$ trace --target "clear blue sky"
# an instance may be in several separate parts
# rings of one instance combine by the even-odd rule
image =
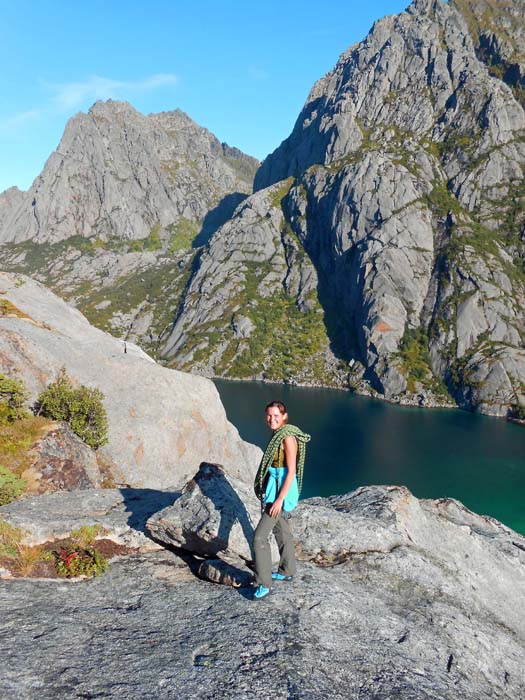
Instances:
[[[143,114],[180,108],[222,140],[262,160],[289,134],[313,83],[333,67],[342,51],[366,35],[375,19],[404,10],[410,0],[378,0],[371,2],[344,0],[266,0],[259,3],[239,0],[202,0],[198,3],[185,0],[82,0],[0,0],[0,51],[3,70],[0,79],[0,192],[13,184],[27,190],[58,143],[68,119],[78,111],[86,111],[96,99],[127,99]]]

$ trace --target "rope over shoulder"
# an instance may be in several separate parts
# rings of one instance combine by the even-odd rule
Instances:
[[[306,443],[310,442],[311,436],[303,432],[296,426],[287,424],[275,431],[266,448],[256,475],[254,485],[255,494],[261,501],[264,496],[264,486],[266,477],[276,451],[286,437],[291,436],[295,437],[298,445],[297,460],[297,478],[299,495],[301,491],[306,451]]]

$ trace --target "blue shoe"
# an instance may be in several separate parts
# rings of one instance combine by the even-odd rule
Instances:
[[[255,591],[253,595],[253,599],[256,600],[260,600],[264,598],[270,594],[271,590],[261,585],[259,585]]]
[[[273,580],[282,581],[291,581],[293,578],[293,576],[288,576],[281,574],[278,572],[272,572],[272,576],[271,574]]]

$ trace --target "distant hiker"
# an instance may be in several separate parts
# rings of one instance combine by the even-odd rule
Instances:
[[[285,404],[280,401],[273,401],[265,407],[266,423],[273,432],[273,436],[268,443],[255,479],[254,489],[257,496],[262,502],[262,516],[254,534],[255,580],[257,587],[254,593],[254,600],[265,598],[271,591],[272,580],[287,581],[292,579],[296,571],[296,564],[293,539],[288,521],[291,516],[291,512],[297,505],[302,484],[306,445],[310,437],[295,426],[288,424],[288,414]],[[278,545],[280,556],[279,566],[277,572],[272,572],[270,540],[273,531]]]

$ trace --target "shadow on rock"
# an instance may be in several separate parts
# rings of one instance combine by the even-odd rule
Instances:
[[[169,506],[172,506],[181,495],[181,491],[163,491],[152,489],[146,489],[126,487],[120,489],[127,512],[129,512],[128,521],[128,525],[133,529],[142,533],[151,539],[151,535],[145,524],[151,516]]]
[[[213,503],[220,516],[220,520],[215,539],[210,541],[210,545],[215,548],[215,553],[227,550],[230,545],[230,538],[234,524],[238,521],[250,551],[250,558],[253,559],[253,545],[254,527],[244,503],[222,470],[217,469],[216,465],[202,463],[197,476],[213,466],[213,481],[217,488],[207,489],[205,494]],[[202,491],[202,475],[199,482]]]
[[[216,231],[227,221],[232,218],[233,213],[238,205],[248,197],[247,193],[235,192],[223,197],[220,201],[217,206],[208,212],[204,219],[202,227],[200,231],[193,242],[192,247],[195,248],[205,245]]]

